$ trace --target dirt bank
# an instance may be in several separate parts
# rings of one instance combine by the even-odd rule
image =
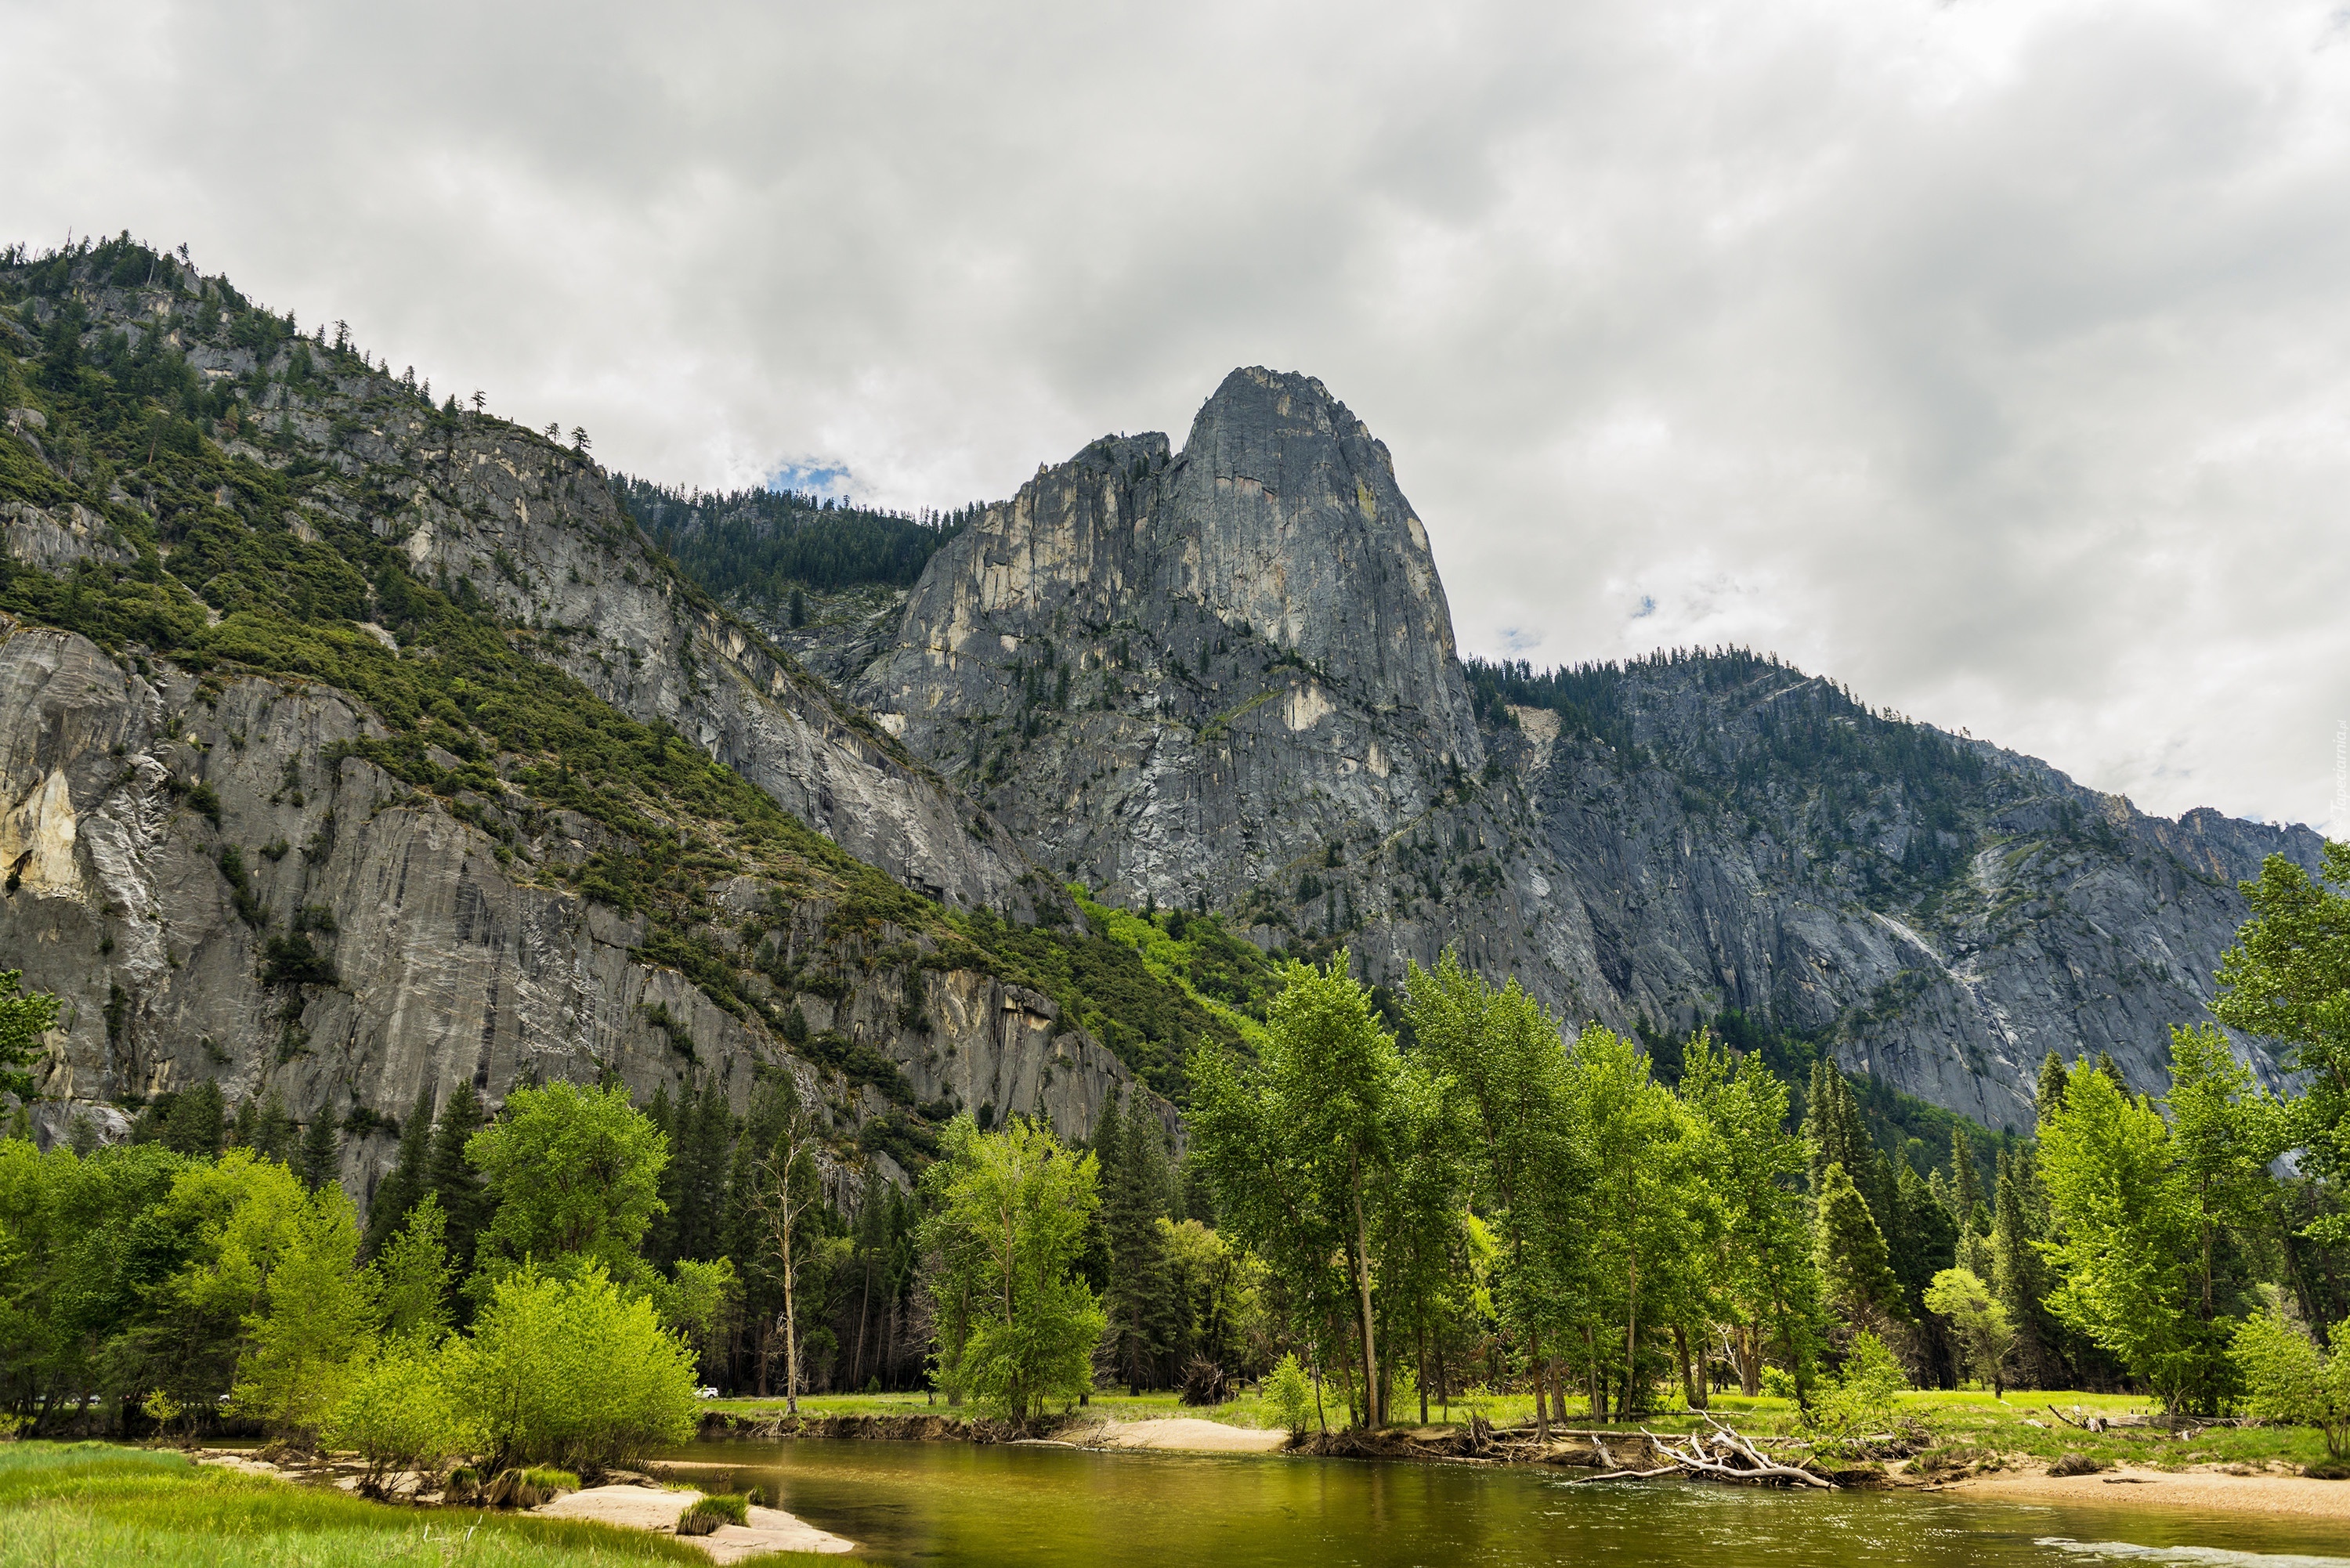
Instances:
[[[2232,1474],[2218,1469],[2168,1471],[2125,1466],[2108,1473],[2058,1478],[2043,1472],[2002,1471],[1969,1478],[1939,1490],[1984,1501],[2088,1504],[2102,1507],[2181,1509],[2255,1516],[2331,1521],[2350,1525],[2350,1481],[2332,1481],[2274,1474]]]
[[[695,1490],[613,1484],[567,1494],[531,1511],[541,1517],[589,1521],[614,1526],[663,1532],[673,1532],[680,1515],[704,1494]],[[854,1551],[854,1542],[816,1528],[783,1511],[754,1506],[748,1509],[746,1525],[723,1524],[709,1535],[682,1538],[706,1550],[717,1563],[729,1563],[776,1552],[843,1553]]]

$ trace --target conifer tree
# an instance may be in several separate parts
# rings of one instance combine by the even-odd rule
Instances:
[[[437,1121],[426,1165],[426,1183],[446,1215],[445,1244],[452,1266],[460,1279],[472,1272],[478,1234],[487,1222],[487,1194],[483,1181],[463,1156],[466,1142],[485,1120],[480,1100],[472,1084],[464,1080],[451,1094]]]
[[[1900,1285],[1891,1268],[1885,1237],[1864,1198],[1839,1163],[1830,1163],[1822,1173],[1814,1226],[1816,1260],[1829,1305],[1856,1330],[1873,1331],[1897,1310]]]
[[[1165,1213],[1165,1162],[1160,1129],[1145,1106],[1130,1095],[1122,1116],[1115,1101],[1105,1107],[1095,1152],[1100,1163],[1101,1225],[1107,1250],[1107,1288],[1103,1296],[1113,1366],[1133,1395],[1157,1381],[1157,1361],[1168,1350],[1170,1334],[1171,1280],[1158,1222]]]
[[[307,1189],[315,1192],[337,1176],[339,1163],[339,1138],[330,1106],[322,1104],[305,1129],[298,1156],[297,1173]]]
[[[221,1151],[224,1132],[224,1103],[217,1082],[206,1080],[178,1095],[165,1121],[161,1141],[176,1153],[195,1158],[215,1158]]]
[[[1979,1174],[1970,1138],[1963,1126],[1953,1128],[1951,1156],[1954,1214],[1963,1227],[1970,1227],[1982,1197]]]
[[[403,1226],[411,1210],[425,1194],[426,1164],[431,1142],[434,1089],[429,1082],[421,1087],[409,1117],[403,1127],[393,1167],[378,1188],[370,1206],[363,1246],[365,1255],[374,1258]]]

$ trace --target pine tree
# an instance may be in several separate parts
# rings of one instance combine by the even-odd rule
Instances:
[[[255,1096],[248,1096],[240,1102],[228,1131],[227,1143],[230,1147],[253,1147],[255,1136],[258,1123],[258,1106]]]
[[[330,1106],[322,1105],[305,1129],[300,1147],[296,1169],[306,1187],[315,1192],[337,1177],[339,1164],[339,1138]]]
[[[1135,1395],[1159,1380],[1159,1360],[1170,1347],[1171,1278],[1158,1222],[1166,1211],[1166,1163],[1161,1129],[1139,1097],[1129,1095],[1123,1116],[1114,1102],[1103,1111],[1103,1130],[1097,1139],[1097,1159],[1102,1162],[1100,1217],[1107,1251],[1107,1288],[1103,1297],[1113,1366]]]
[[[1891,1268],[1887,1241],[1866,1200],[1839,1163],[1830,1163],[1822,1173],[1814,1227],[1816,1262],[1830,1306],[1856,1329],[1873,1330],[1897,1310],[1901,1287]]]
[[[302,1130],[286,1113],[285,1096],[272,1088],[261,1103],[261,1114],[253,1120],[253,1151],[275,1160],[281,1165],[291,1166],[301,1147]]]
[[[1970,1225],[1982,1196],[1978,1170],[1970,1138],[1963,1127],[1953,1128],[1951,1157],[1954,1213],[1962,1225]]]
[[[488,1224],[488,1199],[483,1181],[463,1156],[466,1142],[485,1120],[479,1097],[470,1081],[459,1083],[442,1110],[426,1163],[426,1186],[438,1199],[447,1217],[446,1245],[451,1264],[460,1279],[472,1272],[478,1232]]]
[[[661,1172],[660,1195],[662,1207],[654,1216],[644,1243],[645,1256],[658,1268],[669,1272],[681,1255],[679,1239],[680,1218],[684,1209],[683,1192],[684,1161],[674,1157]],[[663,1134],[674,1152],[681,1145],[678,1112],[671,1098],[666,1082],[657,1086],[645,1114]]]
[[[224,1102],[217,1082],[206,1080],[178,1095],[165,1121],[161,1140],[172,1150],[185,1156],[211,1158],[220,1154],[224,1132]]]
[[[2040,1119],[2045,1120],[2062,1107],[2069,1075],[2066,1069],[2055,1053],[2052,1051],[2044,1058],[2038,1076],[2035,1097]]]
[[[433,1087],[429,1082],[421,1087],[401,1135],[394,1165],[376,1191],[370,1206],[362,1251],[370,1258],[377,1255],[406,1222],[409,1212],[425,1194],[425,1168],[430,1147],[433,1105]]]
[[[2040,1387],[2061,1386],[2062,1366],[2055,1353],[2056,1329],[2042,1303],[2047,1289],[2044,1262],[2032,1243],[2040,1234],[2026,1202],[2025,1186],[2033,1178],[2021,1155],[2001,1150],[1994,1182],[1994,1208],[1991,1243],[1993,1293],[2017,1331],[2016,1359],[2022,1375],[2018,1380]]]

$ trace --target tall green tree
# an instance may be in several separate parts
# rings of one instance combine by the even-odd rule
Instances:
[[[376,1256],[404,1224],[411,1210],[427,1195],[427,1161],[431,1147],[433,1108],[433,1088],[429,1082],[422,1086],[402,1128],[393,1167],[377,1189],[370,1204],[362,1250],[370,1257]]]
[[[259,1418],[279,1436],[310,1439],[344,1394],[380,1323],[375,1278],[359,1266],[359,1232],[356,1211],[338,1183],[328,1182],[310,1192],[296,1210],[260,1292],[266,1307],[247,1318],[252,1345],[241,1364],[231,1408]]]
[[[432,1128],[432,1140],[426,1162],[425,1185],[446,1214],[446,1242],[453,1272],[461,1279],[473,1273],[479,1233],[488,1221],[492,1198],[480,1174],[465,1157],[467,1145],[484,1122],[484,1112],[473,1083],[461,1080],[450,1093]]]
[[[1830,1163],[1822,1172],[1815,1205],[1815,1258],[1828,1304],[1854,1332],[1876,1334],[1899,1313],[1899,1282],[1892,1270],[1886,1239],[1866,1200],[1839,1161]]]
[[[1575,1121],[1585,1132],[1590,1164],[1590,1186],[1586,1194],[1595,1318],[1609,1324],[1621,1376],[1617,1384],[1619,1418],[1640,1407],[1651,1381],[1640,1366],[1643,1334],[1688,1321],[1702,1283],[1701,1260],[1714,1218],[1711,1195],[1700,1177],[1702,1127],[1669,1089],[1651,1077],[1649,1058],[1637,1044],[1594,1023],[1580,1032],[1573,1050],[1570,1089],[1580,1107]]]
[[[1391,1119],[1404,1065],[1393,1037],[1379,1026],[1367,989],[1350,978],[1350,955],[1342,948],[1323,970],[1293,961],[1285,970],[1284,988],[1268,1009],[1266,1043],[1254,1064],[1243,1066],[1217,1046],[1204,1045],[1192,1057],[1194,1143],[1227,1224],[1297,1286],[1311,1310],[1339,1306],[1353,1318],[1352,1355],[1365,1392],[1359,1413],[1368,1426],[1381,1421],[1369,1188],[1388,1176],[1392,1158]]]
[[[1116,1099],[1105,1106],[1094,1144],[1101,1191],[1097,1220],[1105,1246],[1107,1283],[1100,1301],[1107,1322],[1108,1345],[1113,1370],[1139,1396],[1146,1383],[1156,1385],[1173,1338],[1175,1299],[1159,1220],[1168,1211],[1168,1179],[1162,1133],[1155,1116],[1134,1096],[1128,1096],[1123,1112]]]
[[[1027,1421],[1054,1397],[1074,1400],[1091,1384],[1091,1355],[1106,1326],[1101,1308],[1074,1267],[1097,1200],[1096,1159],[1064,1147],[1047,1130],[1021,1116],[986,1135],[967,1116],[956,1117],[943,1132],[941,1158],[924,1173],[923,1186],[933,1210],[923,1230],[924,1245],[935,1261],[930,1286],[939,1329],[939,1367],[950,1391],[1017,1421]]]
[[[1729,1326],[1742,1393],[1759,1395],[1764,1357],[1770,1354],[1807,1391],[1816,1357],[1821,1312],[1819,1274],[1797,1184],[1808,1163],[1803,1140],[1785,1130],[1789,1092],[1757,1052],[1731,1062],[1702,1031],[1684,1050],[1684,1070],[1679,1091],[1706,1131],[1700,1168],[1709,1173],[1721,1217],[1713,1270],[1715,1299]]]
[[[1589,1176],[1587,1151],[1577,1135],[1580,1103],[1570,1094],[1567,1053],[1556,1022],[1514,981],[1496,989],[1447,949],[1432,971],[1409,966],[1406,1009],[1419,1056],[1429,1064],[1467,1140],[1465,1178],[1494,1231],[1499,1250],[1493,1304],[1535,1375],[1537,1425],[1544,1433],[1555,1410],[1555,1362],[1565,1338],[1582,1315],[1584,1234],[1574,1214]]]
[[[2326,843],[2317,878],[2282,856],[2269,856],[2258,880],[2241,884],[2252,912],[2222,960],[2212,1012],[2223,1024],[2286,1044],[2290,1064],[2306,1075],[2307,1086],[2292,1107],[2291,1133],[2308,1172],[2330,1187],[2337,1201],[2309,1221],[2308,1233],[2331,1246],[2350,1243],[2350,1208],[2338,1200],[2350,1187],[2350,844]]]
[[[2152,1101],[2128,1096],[2108,1075],[2093,1071],[2072,1073],[2058,1113],[2041,1123],[2042,1170],[2055,1223],[2054,1241],[2041,1244],[2058,1278],[2047,1302],[2057,1316],[2110,1351],[2173,1410],[2211,1410],[2226,1392],[2225,1343],[2198,1314],[2199,1213],[2192,1184],[2178,1163],[2168,1127]]]
[[[635,1279],[646,1269],[637,1249],[660,1206],[659,1179],[669,1157],[667,1139],[630,1102],[624,1087],[591,1087],[561,1081],[543,1087],[515,1089],[497,1121],[473,1135],[465,1146],[466,1160],[482,1172],[496,1208],[481,1241],[502,1264],[593,1260],[617,1279]]]

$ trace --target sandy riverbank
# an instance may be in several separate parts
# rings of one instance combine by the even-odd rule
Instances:
[[[1160,1451],[1226,1454],[1240,1453],[1270,1453],[1278,1451],[1288,1442],[1286,1432],[1237,1427],[1198,1417],[1169,1417],[1126,1422],[1105,1422],[1092,1428],[1065,1428],[1061,1438],[1081,1447]]]
[[[2234,1475],[2218,1469],[2169,1471],[2126,1466],[2114,1471],[2078,1477],[2056,1477],[2042,1472],[2002,1471],[1970,1478],[1936,1490],[1984,1501],[2085,1504],[2108,1508],[2183,1510],[2260,1517],[2338,1521],[2350,1527],[2350,1483],[2272,1474]]]
[[[691,1490],[670,1490],[633,1485],[608,1485],[567,1493],[532,1511],[536,1516],[594,1521],[619,1527],[665,1532],[673,1532],[680,1515],[704,1494]],[[855,1542],[823,1531],[781,1510],[754,1506],[748,1509],[746,1525],[723,1524],[709,1535],[682,1538],[708,1552],[716,1563],[725,1564],[775,1552],[844,1553],[853,1551]]]

